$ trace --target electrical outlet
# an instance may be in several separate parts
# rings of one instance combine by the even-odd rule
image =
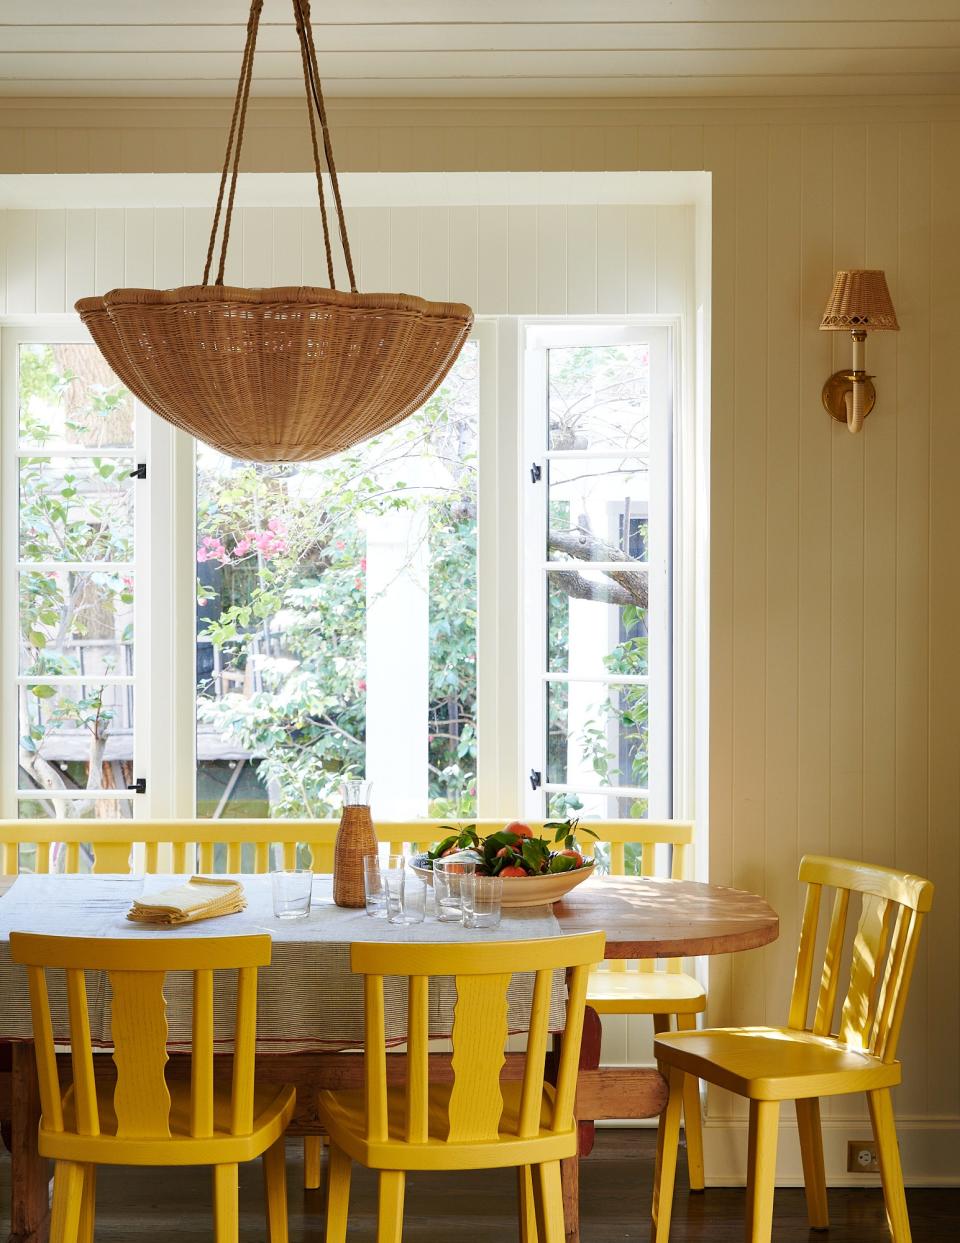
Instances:
[[[847,1171],[852,1173],[865,1174],[879,1173],[879,1164],[876,1143],[872,1140],[849,1140],[848,1144],[847,1159]]]

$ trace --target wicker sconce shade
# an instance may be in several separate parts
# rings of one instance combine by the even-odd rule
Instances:
[[[300,47],[330,287],[255,289],[224,287],[223,279],[262,0],[252,0],[242,64],[202,284],[171,290],[123,289],[79,300],[75,307],[107,362],[132,393],[163,418],[232,457],[264,462],[313,460],[337,453],[397,424],[420,407],[446,377],[470,331],[474,313],[465,304],[432,302],[403,293],[358,293],[320,82],[310,21],[309,0],[292,0]],[[319,149],[322,144],[351,291],[336,290],[331,237]],[[216,282],[208,284],[222,211],[223,227]]]
[[[821,330],[848,331],[859,329],[868,331],[885,330],[900,330],[883,270],[841,270],[836,273],[833,286],[820,325]]]

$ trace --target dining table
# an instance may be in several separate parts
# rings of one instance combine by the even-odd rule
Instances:
[[[269,900],[270,877],[243,875],[249,910],[176,930],[189,935],[230,935],[267,930],[274,940],[271,965],[262,969],[258,1023],[257,1076],[260,1081],[294,1084],[298,1100],[289,1135],[323,1135],[316,1108],[317,1091],[362,1085],[362,1026],[353,1027],[363,1008],[350,1002],[349,945],[356,940],[396,939],[400,935],[433,941],[462,940],[466,930],[429,919],[419,933],[333,906],[331,877],[316,875],[311,918],[301,921],[276,921]],[[11,1243],[45,1243],[49,1223],[48,1164],[36,1150],[40,1106],[25,974],[9,960],[9,931],[16,929],[88,935],[157,935],[156,931],[123,923],[131,898],[171,880],[156,876],[80,876],[0,877],[0,1125],[11,1156]],[[609,961],[707,956],[752,950],[774,941],[780,928],[775,910],[759,895],[715,884],[650,877],[596,875],[575,888],[551,908],[505,909],[499,930],[478,934],[503,940],[604,931]],[[567,1243],[579,1241],[579,1161],[591,1152],[596,1121],[656,1117],[666,1105],[667,1085],[655,1066],[602,1066],[600,1017],[588,1006],[582,1039],[576,1102],[580,1154],[562,1164]],[[178,1031],[189,1032],[188,999],[168,996],[170,1034],[167,1080],[189,1079],[189,1039],[178,1040]],[[448,1053],[431,1053],[430,1078],[449,1083],[453,1073]],[[502,1077],[522,1077],[524,1053],[507,1052]],[[228,1080],[231,1060],[224,1046],[215,1072]],[[388,1074],[402,1079],[404,1058],[388,1058]],[[456,1000],[437,996],[438,1022]],[[109,1006],[102,1009],[104,1047],[109,1047]],[[69,1053],[61,1058],[61,1084],[70,1082]],[[97,1073],[110,1075],[110,1057],[95,1059]],[[396,1042],[402,1041],[402,1007],[397,1007]],[[551,1058],[556,1059],[562,1037],[558,1029]]]

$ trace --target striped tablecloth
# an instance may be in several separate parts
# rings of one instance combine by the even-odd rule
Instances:
[[[243,875],[247,910],[175,929],[175,935],[193,939],[267,932],[273,940],[272,963],[260,971],[258,998],[258,1050],[262,1052],[337,1050],[361,1047],[363,1029],[362,981],[349,970],[349,944],[360,941],[456,942],[537,939],[563,935],[550,907],[511,911],[496,930],[469,930],[428,917],[422,926],[402,927],[333,905],[331,877],[317,875],[314,880],[312,913],[307,921],[278,921],[273,914],[270,876]],[[10,960],[9,933],[15,931],[90,937],[148,938],[172,934],[132,923],[124,918],[133,899],[163,889],[184,878],[164,876],[22,875],[0,902],[0,1040],[30,1038],[32,1031],[25,969]],[[170,973],[166,985],[170,1048],[189,1048],[191,1032],[191,979],[186,973]],[[90,972],[87,983],[92,1038],[97,1046],[110,1047],[110,989],[106,973]],[[225,973],[216,986],[215,1034],[221,1052],[230,1047],[235,999],[235,973]],[[446,978],[432,984],[430,1031],[439,1038],[450,1033],[456,996],[454,980]],[[401,980],[385,981],[388,1043],[402,1043],[406,1032],[406,986]],[[517,975],[508,994],[510,1031],[526,1031],[533,977]],[[56,1038],[67,1041],[68,1023],[62,972],[50,971],[47,976]],[[557,973],[550,1024],[555,1031],[563,1026],[564,988]]]

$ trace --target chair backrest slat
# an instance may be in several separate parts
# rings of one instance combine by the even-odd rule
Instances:
[[[500,1075],[505,1059],[505,1048],[508,1025],[507,991],[512,977],[509,972],[504,974],[456,975],[457,997],[452,1035],[454,1081],[449,1102],[448,1120],[449,1126],[448,1138],[451,1142],[492,1141],[497,1138],[503,1109]]]
[[[114,842],[94,841],[91,845],[93,853],[93,872],[101,874],[123,874],[130,872],[133,841]]]
[[[566,1130],[572,1123],[578,1073],[578,1066],[589,972],[588,967],[577,965],[568,976],[567,1018],[558,1069],[553,1124],[553,1130]]]
[[[815,1034],[826,1035],[832,1032],[840,974],[841,960],[843,950],[850,891],[845,889],[838,889],[835,893],[834,903],[827,940],[813,1028]]]
[[[111,971],[109,976],[112,990],[111,1028],[117,1076],[114,1100],[118,1136],[128,1138],[152,1138],[169,1137],[171,1100],[164,1076],[168,1027],[163,989],[165,976],[163,971]]]
[[[207,1138],[213,1135],[214,1119],[214,1009],[214,983],[212,970],[201,969],[194,973],[192,1028],[191,1088],[191,1135],[197,1138]]]
[[[66,986],[68,1007],[76,1123],[80,1135],[95,1136],[100,1133],[85,978],[83,968],[70,966],[66,971]]]
[[[60,1087],[50,1008],[44,968],[37,966],[28,966],[29,991],[35,1034],[35,1048],[37,1061],[42,1114],[48,1129],[59,1132],[64,1130]]]
[[[522,1086],[518,1133],[522,1139],[538,1134],[541,1122],[541,1107],[548,1036],[553,974],[550,970],[540,970],[536,973],[531,1012],[531,1018],[527,1038],[526,1059]]]
[[[382,976],[367,975],[364,980],[364,1026],[365,1034],[364,1057],[367,1133],[371,1140],[379,1142],[385,1140],[388,1134],[388,1110],[385,1037],[384,983]]]
[[[429,1047],[429,978],[425,976],[410,976],[408,987],[407,1071],[406,1138],[409,1143],[424,1143],[428,1138]]]
[[[932,907],[933,885],[921,877],[874,865],[810,855],[801,861],[799,877],[808,886],[802,921],[796,971],[788,1021],[790,1028],[811,1030],[816,1035],[832,1035],[851,893],[860,895],[860,911],[853,940],[848,981],[837,1031],[838,1038],[852,1047],[893,1062],[918,944],[923,914]],[[807,1022],[823,887],[835,889],[813,1022]]]
[[[255,873],[260,874],[267,873],[270,869],[269,855],[270,851],[269,843],[263,842],[257,842],[255,848]]]
[[[232,1091],[231,1133],[235,1135],[248,1135],[252,1132],[253,1120],[257,991],[257,969],[251,966],[244,966],[238,970]]]

